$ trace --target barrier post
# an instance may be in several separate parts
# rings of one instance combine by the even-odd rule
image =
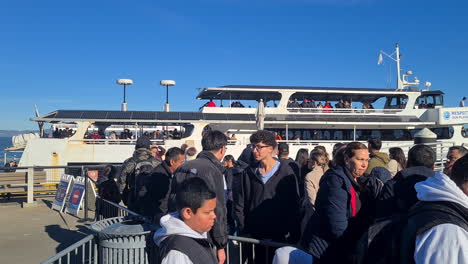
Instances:
[[[27,203],[28,205],[32,205],[34,202],[34,196],[33,198],[34,192],[34,174],[35,170],[34,167],[29,167],[27,170]]]
[[[87,173],[85,173],[84,167],[82,164],[81,169],[81,174],[84,178],[85,179],[84,184],[84,204],[84,217],[85,221],[88,221],[88,187],[88,178]]]

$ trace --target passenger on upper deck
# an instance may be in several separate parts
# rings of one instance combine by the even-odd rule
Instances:
[[[335,103],[335,108],[345,108],[345,104],[343,99],[339,99],[338,103],[336,105]]]
[[[211,98],[210,100],[206,105],[206,107],[216,107],[216,105]]]
[[[123,139],[132,139],[132,134],[129,129],[123,129],[125,130],[121,133],[120,138]]]
[[[464,96],[460,102],[459,106],[461,107],[465,107],[466,96],[465,98]]]
[[[288,107],[295,108],[299,108],[301,107],[299,103],[298,104],[298,99],[296,98],[294,98],[294,101],[289,103],[288,102]]]
[[[427,106],[424,100],[421,100],[421,101],[418,106],[419,109],[423,109],[427,108]]]
[[[349,102],[351,101],[345,100],[344,103],[344,108],[351,109],[352,107],[351,103]]]
[[[311,104],[309,100],[306,98],[305,98],[301,104],[300,106],[303,108],[311,108]]]
[[[240,101],[236,101],[232,103],[231,102],[231,107],[237,107],[244,108],[245,107]]]

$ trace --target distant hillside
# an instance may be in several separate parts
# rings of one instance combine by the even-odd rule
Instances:
[[[38,133],[38,131],[30,130],[0,130],[0,137],[11,137],[16,135],[25,133],[29,133],[33,132],[34,133]]]

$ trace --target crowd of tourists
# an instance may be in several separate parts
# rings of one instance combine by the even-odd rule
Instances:
[[[220,131],[206,131],[202,139],[202,151],[198,152],[186,145],[165,150],[157,148],[153,151],[149,137],[139,137],[133,156],[124,162],[120,173],[116,175],[117,183],[112,180],[113,192],[101,192],[119,202],[121,198],[129,209],[143,215],[152,217],[162,226],[153,237],[159,250],[157,263],[225,263],[228,234],[293,245],[277,248],[242,244],[242,263],[468,263],[468,159],[467,150],[461,146],[453,146],[448,151],[444,172],[433,171],[437,156],[432,147],[422,144],[414,145],[406,156],[401,148],[391,148],[388,153],[381,152],[381,140],[369,139],[367,145],[359,142],[335,145],[331,154],[323,146],[317,146],[311,151],[300,149],[293,160],[289,155],[289,146],[285,143],[277,144],[278,136],[261,129],[251,135],[249,144],[238,158],[226,154],[228,137]]]

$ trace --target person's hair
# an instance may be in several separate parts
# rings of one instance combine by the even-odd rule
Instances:
[[[313,150],[317,150],[317,149],[322,151],[326,153],[327,152],[325,147],[321,145],[316,145],[318,146],[315,146]]]
[[[370,138],[368,141],[368,145],[371,150],[380,150],[382,146],[382,143],[380,139],[376,138]]]
[[[113,179],[115,176],[117,170],[116,169],[113,165],[109,164],[107,165],[106,165],[104,169],[103,174],[105,176],[109,179]]]
[[[436,159],[436,154],[434,150],[430,147],[426,145],[422,144],[419,144],[414,146],[410,149],[408,153],[407,164],[407,168],[411,167],[422,166],[432,169],[435,163]]]
[[[235,160],[234,157],[231,155],[226,155],[223,159],[223,161],[232,161],[234,164]]]
[[[258,131],[254,133],[250,136],[250,140],[251,144],[255,145],[261,142],[262,142],[265,144],[274,148],[277,146],[276,139],[273,133],[270,132],[265,130],[258,130]]]
[[[397,161],[400,166],[404,169],[406,166],[406,158],[404,153],[402,149],[398,147],[393,147],[389,149],[389,155],[390,159],[393,159]]]
[[[345,166],[345,161],[346,159],[350,159],[355,155],[355,151],[363,149],[367,150],[368,149],[366,145],[360,142],[352,142],[348,144],[347,144],[346,148],[339,150],[334,158],[334,161],[335,165],[344,166]]]
[[[461,146],[453,146],[449,148],[448,152],[456,150],[458,150],[461,156],[463,156],[467,154],[468,152],[468,151],[465,147]]]
[[[177,190],[175,199],[176,201],[176,207],[178,211],[182,210],[184,208],[190,208],[194,214],[195,214],[200,207],[202,207],[204,202],[211,199],[216,198],[216,193],[211,190],[203,179],[197,177],[193,177],[183,181],[179,189]]]
[[[278,155],[281,156],[289,155],[289,147],[287,143],[283,142],[281,142],[280,144],[279,142],[278,149]]]
[[[186,151],[186,155],[191,156],[193,156],[197,154],[197,149],[194,147],[189,147]]]
[[[207,131],[203,134],[202,141],[202,149],[205,151],[217,151],[227,145],[227,140],[228,140],[225,134],[220,131],[216,130],[210,130],[212,131]]]
[[[185,152],[188,147],[188,145],[184,143],[184,144],[181,145],[180,149]]]
[[[165,161],[168,166],[170,166],[170,161],[172,161],[176,162],[180,159],[180,155],[184,155],[184,153],[181,148],[175,147],[171,147],[173,148],[168,149],[165,156]]]
[[[463,184],[468,181],[468,155],[466,155],[461,158],[457,160],[454,164],[452,168],[452,172],[450,176],[450,177],[459,187]]]
[[[308,154],[308,149],[302,148],[300,149],[299,149],[296,155],[296,159],[295,160],[299,165],[300,167],[305,166],[307,165],[309,153]]]
[[[343,147],[347,145],[344,143],[338,142],[340,143],[336,143],[333,147],[332,153],[332,157],[334,157],[337,151]]]
[[[327,164],[328,160],[327,161],[327,156],[324,152],[320,151],[313,151],[310,153],[310,157],[309,157],[312,162],[316,162],[319,166],[325,166]],[[325,158],[325,162],[324,164],[320,163],[320,160],[318,160],[322,157]]]

